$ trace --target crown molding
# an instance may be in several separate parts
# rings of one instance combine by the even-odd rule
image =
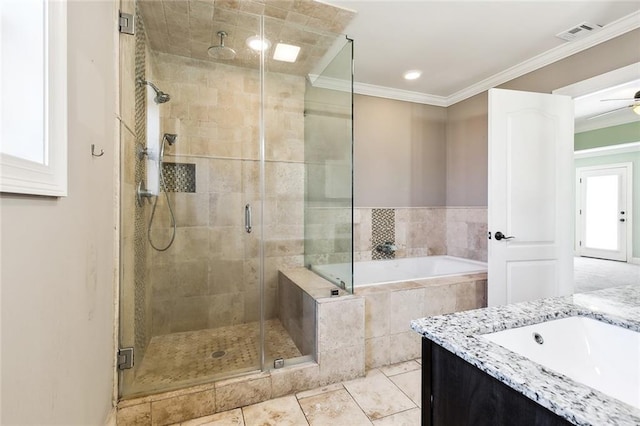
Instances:
[[[324,76],[316,74],[308,74],[308,80],[313,87],[315,87],[333,90],[345,92],[350,92],[352,88],[351,81],[347,80],[329,77]]]
[[[423,93],[390,88],[363,83],[353,82],[353,91],[357,94],[404,101],[444,107],[447,106],[446,97],[425,94]],[[351,83],[347,80],[340,79],[313,74],[309,74],[308,79],[312,86],[327,89],[347,92],[351,91]]]
[[[417,92],[408,91],[358,82],[354,82],[354,93],[437,106],[447,107],[507,82],[597,45],[636,29],[640,28],[640,10],[626,16],[603,27],[597,32],[585,38],[565,43],[470,86],[449,96],[440,96]],[[345,83],[339,80],[315,76],[321,82],[313,81],[315,86],[338,90],[337,87],[344,87]],[[336,86],[331,86],[331,80],[335,80]]]
[[[426,104],[435,106],[446,107],[450,105],[447,97],[440,96],[411,91],[390,88],[363,83],[354,82],[354,93],[365,95],[417,103]]]
[[[635,29],[640,28],[640,11],[637,11],[607,25],[597,32],[585,38],[563,44],[534,57],[458,92],[455,93],[447,98],[449,105],[451,105],[524,75],[597,45],[619,36]]]

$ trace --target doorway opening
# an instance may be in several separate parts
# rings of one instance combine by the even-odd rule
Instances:
[[[629,211],[632,196],[631,185],[632,163],[625,163],[603,166],[579,167],[576,171],[576,241],[577,255],[626,262],[629,251],[627,244],[630,238],[628,234],[632,226],[632,216]]]

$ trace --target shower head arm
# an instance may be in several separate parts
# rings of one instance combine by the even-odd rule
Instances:
[[[163,92],[156,86],[151,82],[149,81],[144,80],[140,78],[138,78],[137,81],[138,85],[142,86],[144,85],[148,85],[156,92],[156,96],[157,95]]]
[[[228,34],[224,31],[220,31],[216,34],[220,37],[220,45],[223,49],[225,47],[224,43],[224,39],[227,35]]]
[[[162,91],[155,85],[152,82],[144,80],[140,78],[137,79],[137,84],[141,86],[145,85],[149,85],[155,92],[156,93],[155,102],[158,104],[164,103],[170,100],[170,96],[166,93]]]

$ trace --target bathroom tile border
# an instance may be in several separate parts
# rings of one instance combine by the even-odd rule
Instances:
[[[318,364],[311,361],[269,372],[260,372],[167,392],[118,401],[117,410],[118,425],[131,417],[138,420],[134,424],[149,425],[157,425],[170,424],[220,412],[268,400],[282,393],[282,381],[289,381],[296,384],[290,388],[290,394],[305,391],[317,387],[321,382]],[[294,380],[302,376],[309,380]],[[277,380],[274,384],[274,378],[277,374]],[[288,380],[285,376],[291,376]]]
[[[448,255],[486,262],[488,253],[487,244],[487,206],[451,206],[399,207],[355,207],[353,229],[354,261],[365,261],[390,258],[418,257],[436,255]],[[392,242],[397,248],[391,257],[375,250],[376,246],[385,242]]]

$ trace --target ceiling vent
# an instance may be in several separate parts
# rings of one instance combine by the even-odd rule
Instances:
[[[556,35],[558,37],[566,41],[573,41],[584,37],[592,33],[599,31],[603,26],[591,24],[586,21]]]

